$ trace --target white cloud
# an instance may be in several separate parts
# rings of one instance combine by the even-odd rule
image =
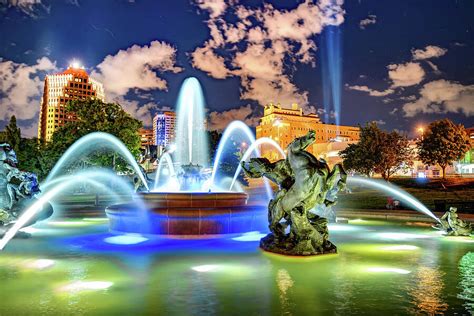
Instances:
[[[393,81],[392,88],[397,87],[403,87],[415,85],[421,82],[424,78],[425,72],[419,63],[411,62],[403,64],[392,64],[386,67],[389,69],[388,74],[389,78]]]
[[[153,112],[159,111],[159,106],[152,102],[147,102],[146,104],[142,104],[136,100],[130,100],[126,99],[122,96],[116,96],[112,101],[120,104],[124,110],[135,118],[143,122],[143,125],[146,127],[152,125],[152,120]]]
[[[227,111],[219,112],[214,111],[209,114],[208,129],[211,130],[222,130],[226,128],[229,124],[231,122],[235,120],[239,120],[245,123],[250,126],[255,126],[259,123],[259,118],[254,115],[254,111],[250,105],[246,105],[239,108],[233,109]]]
[[[412,55],[414,60],[421,60],[433,58],[437,58],[447,53],[447,49],[442,48],[434,45],[429,45],[422,49],[412,49]]]
[[[365,29],[368,25],[373,24],[375,24],[377,22],[377,18],[376,15],[368,15],[367,18],[363,19],[359,22],[359,25],[360,29]]]
[[[7,7],[14,7],[16,8],[25,14],[33,18],[36,18],[43,13],[50,14],[50,7],[43,4],[41,0],[0,0],[0,5],[3,5]]]
[[[437,66],[432,62],[428,60],[426,60],[426,62],[432,69],[435,74],[441,74],[441,72]]]
[[[209,11],[210,17],[212,18],[216,18],[223,14],[225,11],[227,7],[225,0],[196,0],[197,4],[200,8],[200,9]]]
[[[0,60],[0,108],[2,109],[0,113],[0,120],[8,120],[12,115],[16,116],[18,120],[29,120],[37,117],[40,107],[40,100],[43,90],[43,76],[46,72],[57,71],[56,64],[46,57],[39,59],[32,65],[28,65],[7,60]]]
[[[219,79],[223,79],[227,77],[231,74],[229,70],[226,67],[224,58],[215,54],[211,47],[206,44],[204,47],[200,47],[195,50],[192,54],[192,63],[193,67],[198,68],[206,72],[213,77]]]
[[[291,103],[297,102],[304,107],[308,104],[307,92],[299,90],[292,81],[292,73],[295,62],[309,63],[313,66],[316,47],[314,36],[321,33],[324,27],[330,25],[338,25],[344,22],[344,11],[342,7],[342,0],[322,0],[316,1],[308,0],[289,10],[280,10],[267,3],[260,8],[250,7],[240,4],[226,8],[213,1],[213,6],[207,1],[196,1],[199,8],[204,9],[210,12],[210,20],[206,22],[211,36],[202,46],[195,49],[191,54],[193,67],[202,70],[214,78],[221,79],[231,76],[239,76],[241,83],[241,98],[255,100],[262,105],[272,101],[288,107]]]
[[[390,94],[394,93],[394,90],[389,88],[383,91],[379,91],[377,90],[371,89],[367,86],[363,85],[358,85],[350,86],[346,84],[346,87],[350,89],[350,90],[354,90],[358,91],[367,92],[370,96],[374,96],[378,97],[390,95]]]
[[[106,95],[111,97],[119,95],[124,95],[130,90],[137,88],[143,90],[151,90],[156,89],[163,90],[167,90],[167,82],[158,76],[156,72],[178,72],[183,70],[175,65],[176,49],[168,43],[156,41],[152,41],[149,45],[142,46],[134,45],[125,50],[120,50],[116,55],[109,55],[98,65],[91,75],[103,83],[106,89]]]
[[[470,116],[474,114],[474,85],[463,85],[458,83],[445,80],[438,80],[427,83],[420,90],[421,97],[415,101],[410,103],[406,103],[403,107],[403,111],[405,112],[405,116],[412,117],[419,113],[446,113],[450,112],[455,113],[462,113],[467,116]]]

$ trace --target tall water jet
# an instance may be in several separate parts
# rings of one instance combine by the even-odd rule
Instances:
[[[175,141],[176,143],[176,150],[175,154],[178,162],[182,165],[193,164],[197,164],[204,168],[209,165],[209,148],[205,126],[205,107],[203,94],[201,86],[199,82],[196,78],[192,77],[186,79],[183,83],[180,90],[176,107],[177,111],[177,125]]]
[[[348,183],[352,183],[370,187],[384,191],[396,197],[410,205],[416,210],[432,218],[437,222],[439,222],[439,219],[424,205],[420,201],[410,194],[402,190],[394,185],[378,180],[355,176],[350,176],[352,177],[348,177]]]

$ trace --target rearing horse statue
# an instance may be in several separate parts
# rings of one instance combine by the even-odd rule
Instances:
[[[252,158],[248,168],[243,164],[244,173],[251,177],[259,177],[264,176],[277,183],[280,187],[274,198],[269,204],[269,226],[271,234],[261,240],[261,247],[267,250],[276,252],[300,255],[323,253],[336,251],[336,247],[328,241],[327,220],[310,212],[317,204],[331,205],[336,203],[336,193],[344,188],[347,176],[340,164],[336,165],[332,171],[324,160],[320,160],[306,150],[316,139],[315,131],[310,131],[305,135],[296,139],[287,146],[287,159],[271,163],[263,158]],[[290,234],[285,234],[285,228],[290,225]]]

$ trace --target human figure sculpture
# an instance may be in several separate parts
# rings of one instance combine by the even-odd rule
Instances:
[[[4,143],[0,145],[0,235],[13,224],[22,213],[36,197],[40,191],[36,175],[33,173],[21,171],[16,167],[17,163],[16,153],[8,144]],[[32,225],[37,221],[45,219],[51,216],[53,212],[52,206],[49,203],[45,203],[40,211],[29,221],[24,226]]]
[[[451,206],[448,211],[440,218],[440,223],[432,227],[437,229],[445,231],[447,236],[470,236],[472,232],[472,227],[471,223],[467,223],[459,218],[457,212],[457,208]]]
[[[310,211],[318,205],[330,206],[336,204],[336,193],[345,188],[346,178],[347,176],[341,165],[336,165],[332,171],[324,160],[319,160],[305,149],[315,141],[315,131],[310,131],[304,136],[297,138],[287,146],[287,158],[273,163],[264,158],[254,158],[247,164],[243,163],[243,169],[247,176],[255,178],[264,176],[279,185],[279,189],[274,198],[268,205],[270,234],[263,238],[260,243],[261,248],[268,251],[291,255],[310,255],[336,252],[336,247],[328,239],[327,219],[319,216]],[[285,231],[290,226],[289,233]]]

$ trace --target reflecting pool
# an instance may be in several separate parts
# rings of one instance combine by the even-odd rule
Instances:
[[[263,253],[257,246],[263,233],[258,231],[222,238],[185,240],[159,238],[135,234],[113,235],[109,233],[107,219],[85,219],[52,221],[30,228],[35,237],[28,239],[13,239],[0,256],[0,291],[2,295],[0,315],[39,314],[83,315],[100,314],[134,315],[141,314],[185,315],[268,315],[377,314],[381,315],[402,314],[472,314],[474,310],[474,238],[445,238],[429,227],[395,222],[351,221],[347,224],[330,224],[331,238],[338,247],[339,254],[297,259]]]

